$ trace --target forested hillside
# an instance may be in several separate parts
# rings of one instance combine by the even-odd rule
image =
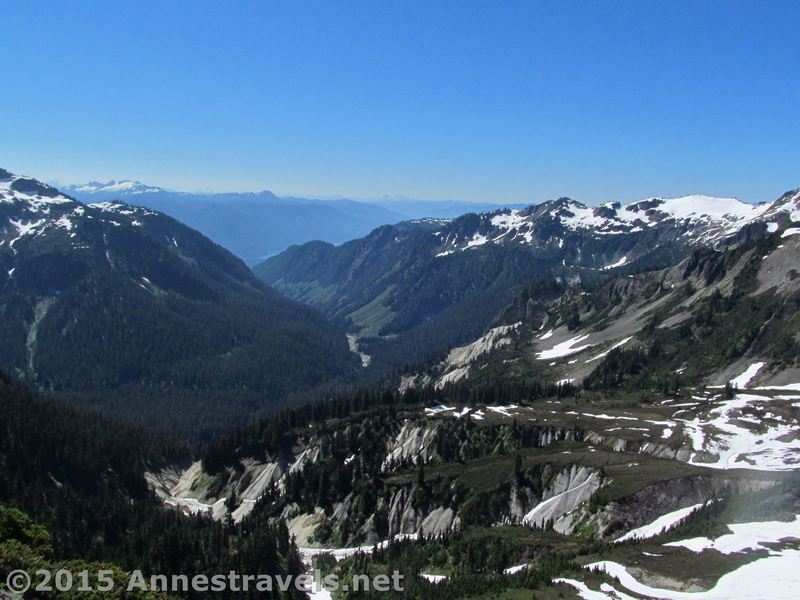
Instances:
[[[197,438],[256,411],[285,402],[289,395],[348,378],[357,371],[358,360],[348,349],[343,327],[333,325],[312,309],[283,298],[259,281],[238,259],[197,232],[158,212],[114,202],[84,205],[39,182],[2,171],[0,175],[0,333],[5,342],[0,349],[0,366],[42,389],[59,392],[135,422]]]
[[[145,484],[144,471],[186,457],[186,449],[147,432],[119,424],[92,411],[73,408],[56,399],[44,398],[0,373],[0,489],[0,580],[15,568],[40,568],[50,565],[64,565],[66,560],[75,572],[91,567],[87,562],[126,570],[141,569],[145,574],[226,573],[231,569],[249,573],[280,574],[299,567],[285,528],[256,518],[236,527],[164,509]],[[44,528],[34,527],[26,517],[7,508],[20,508]],[[249,596],[236,595],[230,597],[280,597],[253,594]],[[120,571],[115,579],[126,580]]]

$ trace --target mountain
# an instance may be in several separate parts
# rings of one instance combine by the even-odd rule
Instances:
[[[469,380],[473,384],[503,381],[538,381],[585,386],[593,389],[656,390],[668,391],[683,385],[724,385],[746,371],[748,383],[782,385],[800,380],[800,274],[797,269],[800,259],[800,210],[783,210],[769,215],[776,227],[774,232],[721,248],[698,247],[675,266],[614,276],[604,281],[557,281],[544,277],[522,287],[513,300],[482,335],[468,344],[450,349],[445,359],[426,371],[404,377],[402,386],[431,385],[438,387]]]
[[[359,360],[349,351],[344,333],[311,309],[283,298],[258,280],[240,260],[198,232],[159,212],[118,202],[84,204],[36,180],[0,171],[0,335],[4,341],[0,353],[0,366],[41,388],[71,395],[137,422],[195,435],[241,418],[247,412],[285,401],[288,396],[355,372]]]
[[[279,197],[267,191],[255,193],[222,193],[212,194],[176,192],[130,180],[102,183],[96,182],[64,187],[64,191],[81,200],[90,203],[119,200],[165,213],[199,231],[252,265],[293,245],[315,240],[338,244],[364,235],[379,225],[401,221],[406,217],[396,211],[373,204],[346,200],[318,200],[289,197]]]
[[[565,198],[520,210],[506,209],[480,214],[469,214],[453,220],[419,220],[379,228],[366,237],[337,246],[315,242],[292,248],[253,269],[263,280],[291,298],[316,306],[331,316],[348,319],[359,336],[362,351],[375,357],[375,364],[401,366],[406,362],[476,338],[511,300],[514,288],[540,277],[555,277],[565,281],[593,281],[606,279],[615,271],[633,272],[640,269],[676,264],[697,246],[762,235],[797,209],[798,197],[795,191],[770,204],[752,205],[735,200],[695,196],[673,199],[653,198],[624,206],[614,203],[592,208]]]
[[[112,180],[105,183],[94,181],[83,184],[70,186],[64,186],[64,190],[74,195],[92,195],[96,201],[111,200],[121,196],[164,193],[168,191],[159,187],[146,185],[138,181],[126,180]]]
[[[731,199],[659,199],[589,208],[567,198],[524,209],[398,223],[336,248],[320,241],[293,248],[258,267],[260,275],[351,325],[349,337],[312,310],[278,296],[229,253],[198,233],[155,211],[113,201],[83,204],[40,182],[2,172],[0,178],[0,301],[4,359],[20,378],[56,394],[48,398],[0,373],[0,503],[21,508],[52,531],[52,539],[23,514],[0,506],[0,580],[14,568],[57,568],[90,560],[113,561],[119,581],[130,568],[165,573],[253,572],[334,575],[349,585],[358,574],[400,572],[404,589],[380,597],[409,598],[648,597],[775,597],[795,584],[800,515],[800,189],[768,205],[747,205]],[[362,373],[376,383],[326,392],[324,399],[272,412],[220,432],[221,415],[280,403],[293,388],[320,385],[341,373]],[[102,406],[127,422],[67,402],[76,398]],[[188,431],[203,442],[188,449],[169,435]]]
[[[77,185],[62,186],[65,192],[85,202],[120,200],[163,212],[200,231],[241,258],[251,266],[294,245],[314,241],[338,244],[364,236],[377,227],[410,219],[433,218],[453,218],[472,212],[497,210],[498,204],[460,201],[429,201],[395,197],[386,197],[365,201],[342,199],[312,199],[296,197],[280,197],[268,191],[249,193],[193,193],[177,192],[131,180],[112,181],[106,182],[93,182]],[[523,205],[506,205],[511,208],[523,208]]]

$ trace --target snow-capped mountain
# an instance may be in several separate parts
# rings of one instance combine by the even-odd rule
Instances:
[[[113,180],[106,182],[98,182],[94,181],[77,185],[63,186],[64,190],[77,195],[84,195],[89,194],[97,196],[115,195],[120,196],[159,193],[168,191],[163,188],[148,185],[138,181],[128,180]]]
[[[12,251],[11,256],[16,255],[22,246],[32,242],[40,243],[47,239],[50,243],[65,242],[76,249],[86,242],[79,234],[79,229],[83,231],[90,222],[92,227],[103,226],[119,227],[123,224],[140,228],[143,224],[143,218],[155,215],[153,211],[120,203],[106,202],[84,204],[48,185],[29,177],[14,175],[4,170],[0,171],[0,250],[4,247]]]
[[[640,360],[630,371],[638,373],[647,365],[683,379],[721,386],[730,381],[742,388],[753,379],[764,385],[783,385],[799,378],[800,347],[794,339],[800,330],[796,308],[800,291],[800,278],[796,277],[800,251],[800,213],[789,201],[772,206],[785,215],[783,230],[767,231],[767,235],[720,249],[698,248],[673,267],[615,274],[608,280],[582,285],[567,281],[543,286],[541,280],[522,287],[512,303],[484,334],[469,344],[451,349],[444,360],[428,372],[404,378],[405,384],[432,384],[440,387],[470,377],[495,380],[499,377],[533,376],[559,384],[603,380],[602,386],[615,379],[598,367],[615,349],[624,354],[636,348],[660,348]],[[683,327],[680,341],[672,337],[679,326]],[[797,199],[794,193],[784,199]]]
[[[565,236],[576,233],[596,237],[636,234],[656,229],[690,244],[712,245],[732,236],[751,223],[780,218],[781,214],[797,211],[800,204],[800,191],[794,190],[773,203],[750,204],[734,198],[723,198],[695,195],[667,199],[654,197],[625,205],[615,202],[593,207],[565,198],[520,210],[508,210],[481,214],[473,230],[449,231],[445,228],[436,233],[443,239],[437,256],[446,256],[456,251],[468,250],[488,243],[503,244],[511,242],[523,244],[546,245],[553,243],[563,246]]]

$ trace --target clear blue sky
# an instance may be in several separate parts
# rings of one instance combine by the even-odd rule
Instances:
[[[383,194],[511,202],[539,201],[564,195],[589,202],[691,193],[737,196],[750,201],[769,200],[800,183],[800,2],[688,1],[571,2],[477,1],[182,2],[44,1],[3,2],[0,65],[2,69],[0,166],[48,180],[79,182],[91,179],[131,178],[179,189],[249,190],[269,188],[278,193],[375,197]]]

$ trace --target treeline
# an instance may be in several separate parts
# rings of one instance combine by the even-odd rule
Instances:
[[[397,570],[405,575],[403,592],[378,593],[373,591],[349,592],[345,598],[410,598],[425,600],[473,597],[498,597],[506,590],[530,590],[525,597],[536,597],[535,590],[548,586],[553,578],[579,572],[580,568],[573,560],[574,554],[555,551],[549,547],[548,533],[543,534],[535,556],[531,556],[530,535],[516,536],[513,531],[502,528],[475,527],[446,534],[439,537],[414,542],[398,541],[370,554],[360,554],[335,566],[343,582],[351,584],[355,575],[389,573]],[[433,584],[416,575],[429,572],[450,574],[443,582]],[[527,567],[512,575],[505,574],[504,570],[511,566],[528,563]]]
[[[412,388],[402,392],[385,386],[374,386],[357,389],[332,397],[320,399],[255,420],[219,435],[201,448],[200,456],[207,471],[214,473],[236,461],[239,457],[261,456],[265,453],[275,453],[293,443],[297,431],[301,430],[307,433],[310,425],[325,429],[332,420],[348,419],[355,424],[359,415],[371,410],[384,410],[386,414],[438,404],[461,404],[469,406],[501,405],[523,402],[533,402],[549,398],[562,398],[575,396],[578,389],[571,385],[558,385],[548,381],[520,382],[510,381],[478,386],[462,382],[437,389],[431,386],[420,388]]]

